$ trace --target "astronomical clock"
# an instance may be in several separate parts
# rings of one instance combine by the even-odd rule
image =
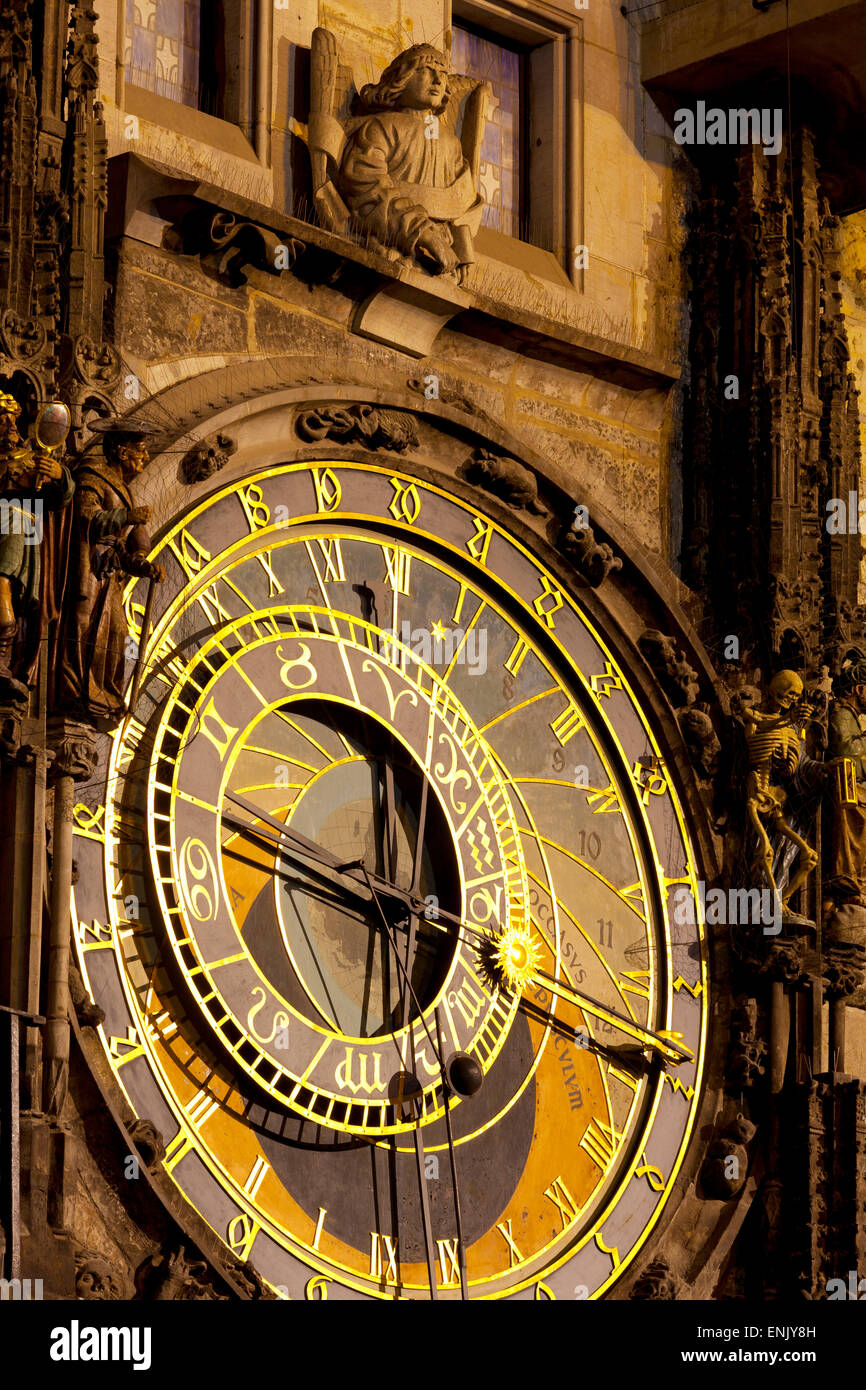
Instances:
[[[163,532],[150,557],[166,570],[144,622],[147,579],[128,582],[127,619],[143,650],[131,712],[109,741],[88,798],[76,807],[78,967],[106,1019],[99,1031],[106,1059],[127,1105],[164,1135],[167,1178],[220,1239],[284,1299],[577,1299],[602,1297],[630,1265],[661,1218],[685,1154],[700,1098],[707,1012],[706,958],[688,828],[664,754],[623,670],[579,600],[516,535],[463,496],[386,466],[325,459],[268,468],[217,488]]]

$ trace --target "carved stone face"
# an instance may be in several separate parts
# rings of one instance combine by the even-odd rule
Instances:
[[[440,65],[431,59],[415,69],[408,79],[400,97],[399,105],[404,108],[422,110],[438,109],[445,99],[447,87],[447,71]]]
[[[797,674],[791,671],[780,671],[770,681],[768,689],[771,699],[778,708],[785,710],[789,709],[799,698],[803,691],[803,682]]]

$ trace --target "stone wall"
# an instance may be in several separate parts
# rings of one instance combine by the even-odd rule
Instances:
[[[638,81],[638,37],[612,0],[578,11],[564,1],[525,8],[525,16],[573,29],[579,85],[570,110],[559,113],[581,145],[578,217],[589,261],[575,288],[568,279],[570,250],[556,258],[495,234],[482,234],[469,291],[510,304],[533,321],[555,318],[562,332],[590,335],[602,348],[637,351],[661,369],[651,381],[623,387],[592,371],[527,359],[524,353],[477,341],[472,328],[442,332],[428,361],[417,364],[401,354],[380,354],[346,332],[354,305],[346,294],[252,271],[247,286],[234,290],[203,274],[195,261],[138,240],[130,225],[119,249],[115,303],[116,346],[150,393],[175,380],[266,353],[343,357],[377,366],[390,382],[433,371],[548,460],[552,478],[607,507],[643,544],[672,562],[679,547],[677,429],[680,396],[674,384],[684,362],[688,328],[682,251],[692,176],[668,128]],[[116,6],[106,5],[100,18],[100,73],[111,157],[131,153],[186,181],[190,193],[206,184],[216,204],[220,191],[279,212],[308,216],[309,164],[305,143],[311,33],[316,24],[331,27],[357,83],[372,79],[400,48],[421,40],[447,44],[451,5],[389,0],[372,15],[367,4],[300,3],[273,11],[272,70],[265,86],[271,133],[256,158],[256,134],[126,85],[118,51]]]

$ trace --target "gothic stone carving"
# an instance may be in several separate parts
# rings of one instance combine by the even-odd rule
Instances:
[[[384,409],[368,404],[356,404],[347,406],[324,406],[302,411],[297,417],[296,428],[298,435],[307,442],[318,443],[326,439],[342,444],[360,443],[369,448],[405,453],[418,447],[419,441],[413,417],[407,412]]]
[[[209,1267],[205,1261],[188,1261],[184,1246],[180,1245],[168,1253],[151,1256],[141,1264],[136,1274],[136,1286],[141,1297],[155,1301],[227,1301],[228,1296],[219,1294],[208,1281]]]
[[[105,1011],[93,1001],[86,989],[82,975],[75,964],[71,962],[69,973],[69,992],[71,1001],[79,1023],[83,1027],[98,1027],[105,1019]]]
[[[686,661],[682,652],[678,651],[672,638],[655,629],[646,629],[638,640],[638,646],[657,678],[662,689],[676,710],[692,706],[697,698],[699,687],[697,672]]]
[[[71,776],[76,781],[86,781],[92,776],[97,760],[97,751],[92,726],[73,720],[52,718],[49,724],[49,740],[53,755],[48,775],[52,779],[63,776]]]
[[[236,440],[230,436],[219,432],[191,446],[183,458],[180,471],[183,481],[190,485],[204,481],[223,468],[230,458],[237,450]]]
[[[574,566],[591,587],[597,588],[611,572],[622,569],[622,560],[607,543],[598,543],[591,527],[580,522],[579,515],[583,509],[578,508],[569,527],[562,534],[559,541],[559,549],[568,556]]]
[[[678,717],[678,722],[692,762],[702,780],[711,781],[718,771],[720,743],[709,715],[705,708],[696,706],[690,709],[683,710]]]
[[[748,1168],[748,1157],[747,1146],[756,1134],[756,1126],[739,1112],[733,1121],[717,1130],[717,1137],[710,1142],[701,1170],[701,1184],[705,1195],[712,1198],[725,1200],[735,1196],[742,1188],[746,1180]]]
[[[127,1128],[130,1138],[136,1147],[148,1169],[156,1169],[165,1157],[165,1146],[162,1135],[151,1121],[140,1118],[127,1123]]]
[[[311,49],[311,107],[308,132],[316,210],[324,227],[343,234],[350,230],[381,252],[402,257],[434,274],[462,274],[474,260],[472,238],[479,228],[484,204],[476,188],[488,88],[472,79],[453,76],[446,56],[429,44],[418,44],[399,54],[384,71],[378,83],[366,84],[354,98],[339,89],[341,74],[335,35],[325,28],[314,30]],[[466,96],[461,135],[456,135],[462,97]]]
[[[131,1296],[127,1278],[118,1275],[116,1268],[106,1257],[98,1253],[81,1250],[75,1254],[75,1299],[86,1301],[125,1301]]]
[[[478,447],[461,469],[462,476],[468,481],[499,497],[517,510],[525,510],[535,515],[543,515],[546,510],[539,500],[535,475],[524,465],[512,458]]]
[[[632,1289],[630,1297],[635,1300],[671,1301],[677,1298],[679,1283],[672,1273],[666,1259],[661,1257],[650,1262],[642,1272]]]
[[[753,1086],[766,1072],[765,1060],[768,1047],[758,1031],[758,1006],[756,998],[741,996],[737,999],[731,1022],[731,1044],[728,1068],[729,1085],[733,1093]]]
[[[212,206],[201,205],[185,216],[176,229],[176,236],[185,254],[199,254],[203,271],[233,287],[238,287],[248,282],[247,267],[252,267],[267,274],[279,276],[284,270],[291,270],[305,249],[305,244],[297,238],[286,236],[258,223]]]

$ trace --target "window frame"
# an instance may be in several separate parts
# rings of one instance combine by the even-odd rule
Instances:
[[[172,127],[183,130],[183,112],[196,112],[203,120],[237,128],[253,148],[261,164],[270,167],[270,128],[267,116],[270,99],[271,68],[270,53],[272,29],[271,5],[254,0],[221,0],[220,9],[223,22],[228,30],[227,7],[232,11],[232,35],[236,34],[237,42],[225,42],[226,54],[236,48],[237,60],[233,83],[234,105],[230,112],[217,115],[200,105],[192,106],[138,84],[128,77],[125,60],[127,36],[126,0],[117,4],[117,74],[115,98],[119,110],[128,111],[127,87],[134,105],[141,105],[142,98],[153,97],[178,114]],[[208,9],[209,31],[214,0],[202,0],[202,9]],[[200,56],[199,71],[199,103],[202,89]]]
[[[518,95],[520,121],[518,135],[519,176],[517,190],[517,225],[520,230],[516,239],[527,240],[522,234],[529,212],[529,153],[530,135],[526,117],[529,109],[528,100],[528,50],[519,42],[459,16],[452,16],[452,31],[455,26],[475,37],[517,54],[520,60]],[[503,236],[512,234],[499,231]]]
[[[584,245],[583,22],[579,19],[570,20],[546,0],[453,0],[450,21],[510,47],[517,46],[526,56],[526,95],[521,97],[523,124],[520,149],[527,148],[522,177],[524,188],[520,218],[521,227],[533,227],[532,190],[548,182],[550,205],[547,216],[553,239],[553,254],[566,270],[576,291],[583,292],[585,273],[576,249]],[[546,109],[531,100],[533,82],[537,88],[542,76],[552,89],[552,98]]]

